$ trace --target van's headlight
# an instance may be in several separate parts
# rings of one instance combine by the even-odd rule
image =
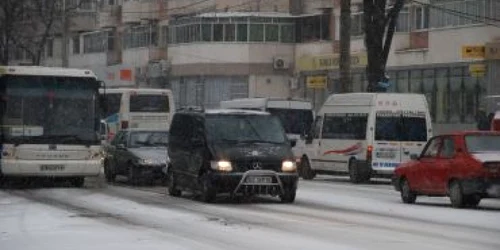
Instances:
[[[232,171],[232,167],[231,162],[222,160],[220,161],[212,161],[211,164],[211,168],[218,171],[228,172]]]
[[[293,161],[287,160],[282,162],[282,171],[285,172],[292,172],[296,171],[296,163]]]

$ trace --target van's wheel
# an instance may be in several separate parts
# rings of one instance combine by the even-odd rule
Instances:
[[[211,203],[215,201],[217,194],[216,190],[213,186],[209,178],[209,175],[207,174],[203,174],[201,178],[200,177],[202,195],[201,198],[204,202]]]
[[[79,188],[83,187],[84,185],[84,181],[85,181],[84,177],[74,177],[76,178],[72,178],[71,181],[72,186]]]
[[[316,172],[315,171],[311,169],[309,161],[306,157],[303,157],[301,161],[300,175],[305,179],[307,180],[311,180],[315,178],[316,174]]]
[[[466,197],[464,196],[461,184],[459,181],[453,181],[449,186],[449,195],[452,206],[452,207],[457,208],[463,208],[466,204]]]
[[[114,182],[116,178],[116,174],[112,168],[111,167],[109,161],[105,161],[104,164],[104,170],[106,181],[110,183]]]
[[[409,185],[409,183],[407,179],[402,179],[400,185],[400,192],[402,201],[407,204],[411,204],[415,203],[417,196],[411,189]]]
[[[167,175],[168,181],[168,192],[170,196],[178,197],[181,196],[182,192],[181,190],[177,189],[176,184],[177,186],[176,181],[175,175],[173,172],[169,171],[168,171]]]
[[[369,181],[371,177],[369,171],[364,171],[355,159],[351,159],[353,160],[350,160],[348,168],[350,180],[352,183],[357,184],[367,182]]]

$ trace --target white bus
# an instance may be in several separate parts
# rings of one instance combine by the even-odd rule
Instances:
[[[21,177],[55,177],[70,180],[74,186],[81,187],[84,183],[84,176],[98,176],[102,168],[102,158],[99,134],[99,92],[100,84],[93,72],[87,70],[45,67],[21,66],[0,66],[0,88],[1,102],[0,113],[1,133],[0,178],[16,176]]]
[[[244,98],[225,101],[220,101],[220,107],[224,109],[241,109],[265,111],[277,116],[281,120],[288,137],[292,140],[298,140],[304,132],[309,130],[314,118],[312,105],[309,101],[286,98],[262,98]]]
[[[106,112],[101,116],[107,125],[108,134],[107,141],[111,140],[118,130],[130,128],[147,128],[168,129],[175,109],[172,91],[168,89],[132,88],[108,88],[100,90],[101,94],[106,96]]]
[[[390,177],[397,165],[410,159],[411,154],[420,154],[427,141],[432,135],[432,124],[427,101],[425,96],[421,94],[375,93],[351,93],[349,94],[334,94],[330,96],[319,111],[311,132],[306,136],[304,153],[299,168],[301,176],[307,179],[312,179],[318,173],[328,174],[339,173],[349,173],[352,183],[367,182],[373,176]]]

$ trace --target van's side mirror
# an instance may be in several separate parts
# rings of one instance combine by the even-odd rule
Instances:
[[[292,148],[296,146],[297,142],[297,140],[293,139],[294,140],[290,140],[290,145]]]
[[[417,154],[411,154],[410,157],[411,160],[419,160],[419,155]]]

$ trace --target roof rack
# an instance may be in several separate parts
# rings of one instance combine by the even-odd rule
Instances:
[[[204,107],[202,106],[183,106],[185,107],[181,107],[176,110],[178,111],[189,111],[204,112]]]

